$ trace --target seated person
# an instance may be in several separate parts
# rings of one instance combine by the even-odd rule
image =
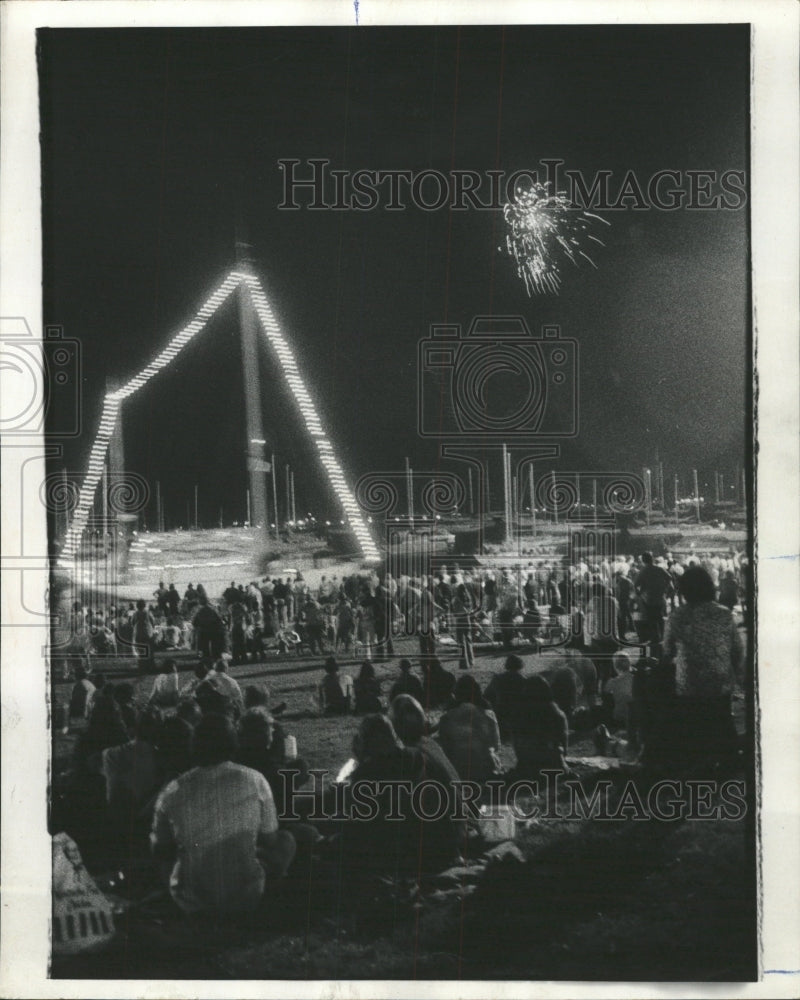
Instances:
[[[416,875],[420,866],[420,838],[423,833],[406,800],[399,819],[387,819],[392,810],[392,784],[398,782],[417,784],[422,778],[424,766],[420,752],[404,747],[386,715],[375,714],[364,717],[353,741],[353,753],[357,763],[349,778],[345,791],[344,814],[351,816],[359,794],[358,787],[361,782],[377,783],[375,815],[368,819],[353,817],[343,823],[340,859],[349,886],[356,895],[374,888],[376,879],[389,875]]]
[[[364,660],[359,675],[353,683],[355,702],[355,714],[369,714],[383,711],[383,706],[381,700],[381,682],[376,678],[374,666],[370,660]]]
[[[438,730],[439,743],[461,779],[473,781],[483,784],[500,771],[497,754],[500,746],[499,726],[495,715],[481,693],[480,688],[472,675],[466,674],[459,677],[454,690],[455,706],[447,711],[440,720]]]
[[[511,741],[513,734],[513,721],[524,687],[525,680],[522,675],[523,663],[520,657],[514,654],[507,656],[503,673],[494,675],[484,691],[484,696],[487,701],[492,706],[499,724],[501,736],[505,741]]]
[[[210,661],[205,658],[201,658],[195,665],[193,675],[181,688],[179,694],[179,699],[194,697],[197,689],[202,682],[208,678],[214,675]]]
[[[214,682],[218,689],[231,703],[237,716],[243,711],[244,706],[241,688],[237,681],[228,674],[228,661],[226,657],[221,657],[214,663]]]
[[[75,682],[71,692],[68,712],[70,721],[74,719],[87,720],[91,713],[92,704],[96,689],[94,684],[89,680],[86,668],[80,665],[75,668]]]
[[[113,695],[119,707],[123,722],[132,738],[136,729],[138,713],[135,701],[135,689],[133,685],[127,682],[123,682],[113,685]]]
[[[168,659],[163,663],[161,672],[155,677],[148,704],[163,708],[172,708],[177,706],[179,699],[179,683],[177,665],[175,659]]]
[[[236,731],[229,718],[212,714],[205,716],[194,731],[194,757],[196,766],[167,785],[157,799],[151,835],[152,851],[163,866],[173,901],[186,913],[229,915],[252,912],[260,903],[269,879],[284,877],[297,850],[291,834],[280,830],[271,790],[264,776],[233,761],[237,751]]]
[[[352,711],[354,699],[353,682],[349,675],[340,673],[336,659],[328,656],[324,665],[325,674],[318,688],[318,696],[320,709],[324,715],[339,715],[348,714]]]
[[[448,705],[451,700],[453,690],[455,686],[455,674],[451,671],[445,670],[437,657],[430,657],[421,661],[421,667],[423,674],[423,704],[426,711]]]
[[[416,749],[422,756],[422,779],[428,782],[435,782],[441,786],[448,806],[446,814],[439,819],[425,820],[421,836],[424,840],[425,852],[424,867],[429,871],[440,869],[452,862],[463,842],[465,830],[460,811],[459,775],[440,745],[431,737],[426,734],[426,718],[421,705],[409,695],[400,695],[390,704],[389,717],[398,736],[406,747]],[[423,797],[422,812],[431,816],[435,815],[439,801],[439,795],[433,788]]]
[[[509,775],[510,780],[536,779],[544,769],[564,770],[566,766],[564,759],[568,741],[568,727],[566,717],[554,702],[551,688],[543,677],[535,675],[525,679],[522,693],[513,724],[513,746],[518,762]]]
[[[159,772],[156,749],[163,719],[160,710],[155,707],[148,707],[137,719],[134,739],[120,745],[107,748],[102,752],[102,767],[106,785],[106,799],[113,818],[120,825],[130,829],[131,818],[155,791],[159,784]]]
[[[279,818],[283,815],[286,795],[303,785],[308,780],[308,766],[304,760],[298,758],[288,759],[286,749],[286,737],[282,727],[272,717],[265,706],[257,706],[247,710],[239,721],[238,728],[239,743],[238,762],[259,771],[270,784]]]
[[[411,673],[412,667],[411,661],[407,659],[401,659],[399,663],[400,677],[391,688],[389,701],[391,701],[400,694],[408,694],[421,703],[424,701],[424,693],[422,684],[418,678]]]

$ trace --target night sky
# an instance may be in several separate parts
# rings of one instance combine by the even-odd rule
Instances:
[[[194,30],[45,30],[40,32],[45,322],[82,341],[85,433],[65,450],[68,469],[82,472],[94,434],[107,375],[130,378],[180,329],[234,262],[237,218],[244,223],[265,288],[292,343],[341,462],[353,481],[364,472],[401,468],[407,454],[418,469],[437,467],[437,444],[416,434],[416,345],[434,322],[468,323],[476,313],[523,314],[533,329],[552,322],[581,343],[581,434],[565,446],[557,468],[638,471],[660,454],[667,476],[727,470],[744,461],[749,307],[748,210],[610,211],[591,265],[564,268],[561,295],[529,297],[510,260],[498,251],[505,226],[500,211],[281,211],[280,158],[329,157],[332,168],[518,170],[557,156],[570,169],[613,171],[612,192],[629,169],[645,182],[656,170],[748,170],[749,29],[742,25],[697,27],[361,28]],[[127,465],[164,488],[168,521],[185,522],[185,504],[196,481],[201,484],[201,519],[244,517],[246,435],[236,308],[231,303],[172,366],[127,405],[124,426]],[[298,509],[334,512],[272,358],[262,362],[265,428],[279,458],[297,469]]]

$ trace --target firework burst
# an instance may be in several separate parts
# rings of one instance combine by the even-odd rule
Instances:
[[[565,257],[577,267],[581,256],[595,268],[595,263],[581,247],[588,240],[605,245],[589,231],[595,222],[609,223],[601,217],[573,207],[564,195],[550,193],[545,185],[535,184],[527,190],[518,189],[513,200],[504,205],[503,212],[508,229],[505,250],[515,261],[518,275],[523,279],[528,295],[547,293],[558,293],[561,281],[560,267]]]

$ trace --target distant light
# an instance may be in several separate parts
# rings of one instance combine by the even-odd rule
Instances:
[[[265,439],[251,439],[250,442],[251,444],[264,445],[267,443]]]

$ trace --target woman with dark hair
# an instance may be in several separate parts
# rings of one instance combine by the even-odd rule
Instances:
[[[404,658],[399,661],[400,676],[391,688],[389,700],[393,700],[397,695],[405,693],[410,695],[422,703],[424,700],[424,693],[422,684],[418,678],[412,674],[412,665],[410,660]]]
[[[421,661],[421,668],[423,675],[423,682],[424,698],[423,705],[426,711],[446,705],[450,700],[455,683],[455,675],[450,671],[445,670],[437,657],[433,657]]]
[[[716,591],[712,578],[704,568],[693,564],[686,569],[679,582],[679,592],[685,603],[671,612],[664,630],[662,667],[674,672],[674,697],[666,697],[655,711],[649,733],[645,733],[645,760],[649,763],[688,766],[704,758],[731,759],[736,750],[737,738],[731,713],[731,697],[736,685],[741,683],[744,657],[741,639],[730,610],[715,602]]]
[[[337,661],[331,656],[326,659],[324,666],[325,673],[318,689],[318,697],[320,707],[324,715],[338,715],[349,714],[353,707],[353,683],[351,678],[348,674],[340,673]]]
[[[367,659],[363,663],[359,675],[353,683],[355,702],[355,714],[367,714],[381,712],[383,707],[381,700],[381,685],[375,674],[375,669],[371,661]]]
[[[509,776],[512,780],[525,779],[536,779],[544,769],[566,769],[564,758],[568,743],[568,727],[566,717],[554,702],[552,690],[544,677],[536,675],[525,679],[521,698],[515,714],[512,744],[518,761]]]
[[[454,690],[455,706],[444,714],[439,722],[438,736],[440,744],[462,780],[470,780],[482,784],[498,773],[499,767],[498,753],[500,745],[500,734],[496,716],[483,696],[479,685],[470,673],[460,676]]]
[[[501,736],[505,740],[510,740],[513,734],[514,715],[524,688],[524,679],[522,673],[524,665],[522,659],[514,653],[507,657],[503,673],[494,675],[485,689],[484,696],[493,708],[500,727]]]

